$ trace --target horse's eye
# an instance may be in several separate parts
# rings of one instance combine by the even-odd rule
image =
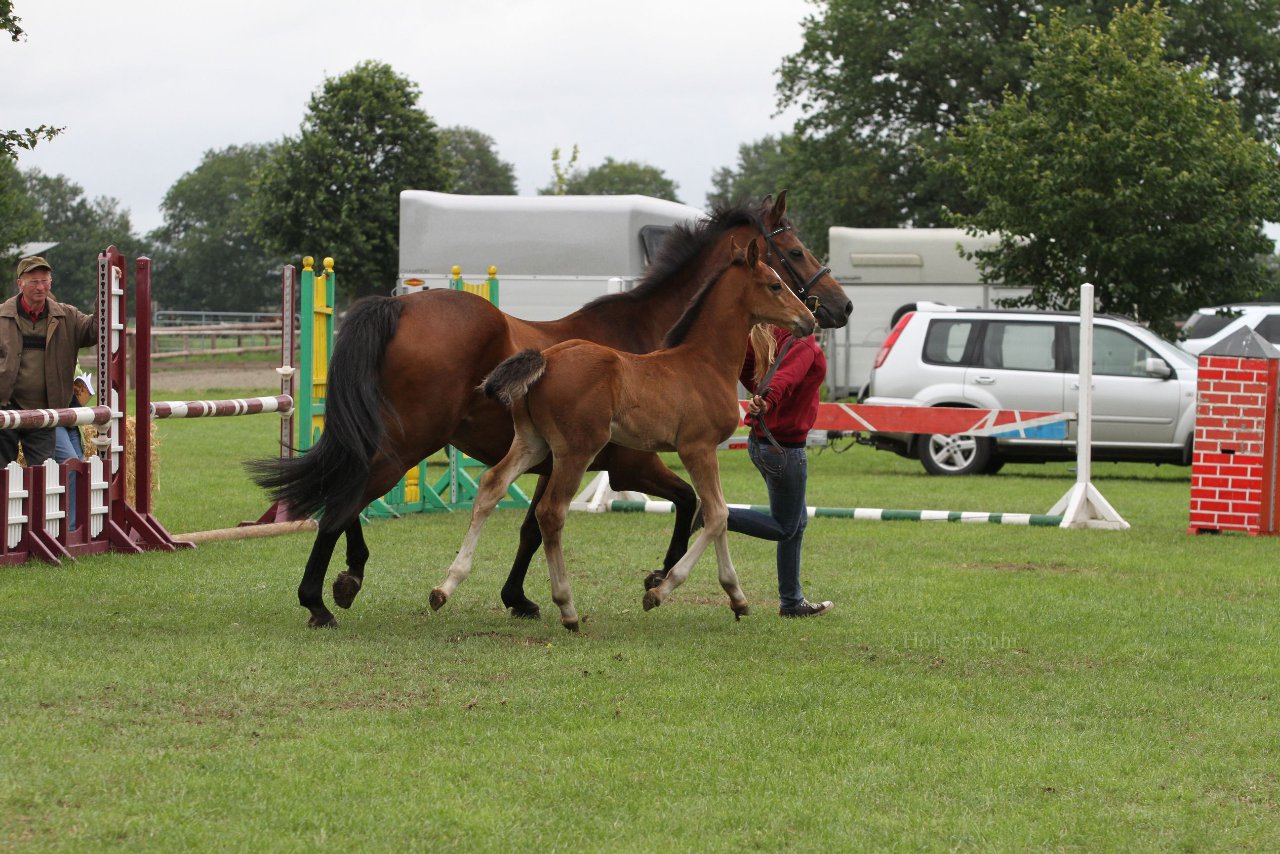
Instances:
[[[803,250],[797,247],[789,250],[789,254],[794,258],[798,260],[802,260],[804,256]]]

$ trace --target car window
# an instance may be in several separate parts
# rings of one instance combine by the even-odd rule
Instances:
[[[1051,371],[1055,370],[1055,325],[1051,323],[1026,323],[1002,321],[992,321],[987,324],[983,339],[980,362],[982,367],[1016,370]]]
[[[968,344],[977,323],[971,320],[935,320],[930,323],[926,336],[924,351],[924,360],[928,363],[953,366],[963,364]]]
[[[1148,378],[1145,362],[1146,358],[1162,357],[1149,347],[1122,330],[1100,326],[1094,328],[1094,350],[1093,373],[1097,375],[1126,376]],[[1071,371],[1079,371],[1079,325],[1072,325],[1069,337]]]
[[[1209,314],[1197,312],[1186,321],[1181,330],[1184,338],[1189,339],[1197,339],[1210,337],[1224,328],[1240,316],[1240,312],[1228,312]]]
[[[1280,344],[1280,315],[1276,314],[1269,314],[1262,319],[1256,328],[1256,332],[1269,342],[1275,344]]]

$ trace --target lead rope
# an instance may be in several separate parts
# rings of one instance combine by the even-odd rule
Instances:
[[[769,384],[783,360],[790,347],[795,340],[794,336],[789,336],[782,346],[758,387],[756,395],[763,399],[770,391]],[[774,437],[765,423],[763,412],[755,416],[747,415],[754,422],[753,429],[758,428],[763,435],[777,452],[782,455],[783,450]]]

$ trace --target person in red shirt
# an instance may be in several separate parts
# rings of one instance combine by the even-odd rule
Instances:
[[[820,387],[826,376],[827,360],[812,336],[797,340],[781,328],[760,324],[752,330],[750,343],[739,380],[753,395],[747,407],[755,422],[748,440],[749,456],[765,480],[769,496],[770,514],[742,508],[729,508],[728,530],[777,542],[777,570],[781,617],[820,616],[833,608],[831,600],[812,604],[804,596],[799,577],[802,540],[807,521],[806,491],[807,475],[806,439],[817,417]],[[780,352],[784,354],[766,388],[760,388]],[[768,433],[759,428],[762,422]]]

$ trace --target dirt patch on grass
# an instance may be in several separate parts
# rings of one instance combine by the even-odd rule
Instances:
[[[280,378],[272,364],[266,363],[240,363],[185,365],[179,363],[163,364],[153,364],[151,380],[152,397],[157,398],[164,392],[223,389],[254,390],[266,394],[279,394]]]
[[[1000,572],[1041,572],[1057,574],[1071,574],[1089,572],[1084,568],[1070,566],[1062,562],[1041,563],[1021,562],[995,562],[991,563],[966,563],[960,564],[955,568],[965,570],[982,570]]]

